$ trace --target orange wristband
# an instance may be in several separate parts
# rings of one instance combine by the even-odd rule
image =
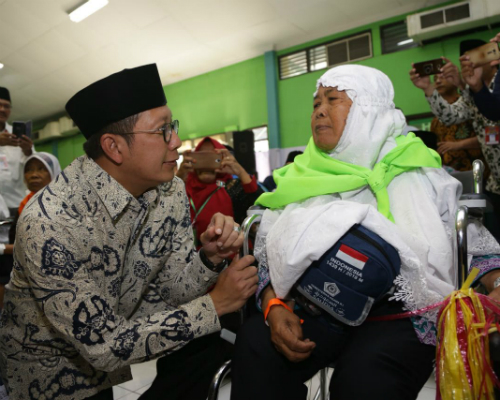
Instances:
[[[290,312],[293,313],[293,310],[285,303],[280,299],[278,298],[274,298],[269,301],[266,309],[264,313],[264,319],[267,320],[267,317],[270,311],[271,307],[278,305],[282,306]]]

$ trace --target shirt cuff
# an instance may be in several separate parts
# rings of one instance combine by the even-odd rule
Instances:
[[[258,187],[257,182],[255,176],[251,176],[252,180],[247,184],[243,184],[242,182],[242,186],[245,193],[252,193],[256,192]]]
[[[193,300],[186,304],[179,307],[187,313],[191,324],[191,328],[195,338],[207,335],[221,330],[220,322],[210,295],[208,294]]]

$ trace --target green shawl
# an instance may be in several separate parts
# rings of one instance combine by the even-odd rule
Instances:
[[[302,155],[296,157],[294,163],[274,171],[273,176],[278,187],[275,192],[262,194],[255,203],[273,209],[280,208],[292,203],[321,195],[351,191],[369,185],[377,200],[378,211],[394,223],[390,208],[387,187],[394,177],[408,171],[423,167],[441,168],[441,159],[438,153],[428,147],[411,132],[406,136],[400,136],[396,138],[396,147],[390,151],[374,166],[373,170],[334,159],[324,152],[317,148],[311,138],[305,151]]]

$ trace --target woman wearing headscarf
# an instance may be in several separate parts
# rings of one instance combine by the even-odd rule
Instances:
[[[303,155],[297,157],[294,163],[277,171],[274,176],[278,186],[276,192],[262,195],[256,202],[266,207],[256,239],[255,254],[259,264],[260,283],[257,298],[266,316],[257,315],[249,319],[238,334],[232,374],[232,399],[306,399],[307,388],[303,383],[315,375],[317,371],[335,362],[335,367],[330,384],[331,399],[415,399],[432,371],[436,340],[436,314],[431,312],[419,317],[374,322],[370,317],[416,310],[440,301],[454,289],[454,218],[462,186],[442,169],[439,156],[412,134],[401,136],[405,123],[403,114],[393,106],[394,90],[389,78],[379,70],[350,64],[328,70],[317,82],[311,119],[312,137]],[[305,300],[301,295],[315,285],[300,287],[313,265],[322,263],[332,246],[346,238],[356,227],[361,227],[378,240],[377,247],[391,251],[386,261],[392,260],[395,286],[375,300],[362,296],[345,286],[326,281],[317,291],[322,296],[329,292],[325,302],[335,312],[324,312],[328,307],[312,307],[307,301],[297,308],[292,299]],[[488,256],[500,253],[500,247],[485,228],[475,221],[469,228],[469,253],[475,257],[473,262],[481,271],[480,278],[489,290],[493,289],[494,268],[500,268],[500,256]],[[342,243],[335,256],[327,259],[332,270],[346,270],[345,275],[364,284],[371,282],[368,257]]]
[[[21,202],[18,209],[17,213],[14,217],[9,233],[9,244],[0,246],[5,246],[0,256],[0,308],[3,308],[3,296],[4,286],[9,282],[12,269],[13,261],[12,253],[16,234],[16,227],[19,216],[31,198],[40,190],[50,183],[61,172],[61,168],[58,159],[50,153],[42,152],[38,152],[28,157],[24,165],[24,180],[29,192]]]
[[[195,242],[199,244],[199,235],[206,230],[212,216],[217,212],[234,217],[235,221],[241,224],[246,216],[246,211],[264,191],[258,187],[255,176],[251,176],[238,162],[228,149],[218,141],[207,137],[196,146],[195,152],[218,152],[221,156],[221,168],[216,170],[212,169],[198,169],[194,164],[186,180],[186,190],[191,207],[191,218],[195,235]],[[192,157],[186,157],[186,162],[197,163]],[[185,166],[181,165],[180,170],[184,170]]]

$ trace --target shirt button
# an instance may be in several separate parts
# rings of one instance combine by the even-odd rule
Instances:
[[[204,279],[203,280],[206,282],[207,282],[211,279],[210,278],[206,276],[202,278]]]

